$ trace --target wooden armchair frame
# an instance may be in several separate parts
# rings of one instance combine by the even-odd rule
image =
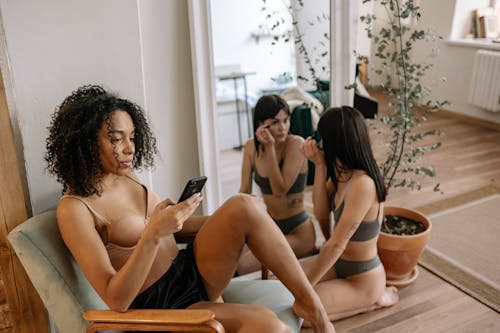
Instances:
[[[93,333],[99,330],[146,331],[164,331],[187,332],[197,332],[224,333],[225,330],[221,323],[214,319],[214,313],[209,310],[196,310],[186,309],[184,310],[129,310],[123,313],[109,310],[91,310],[87,311],[83,314],[83,318],[90,322],[86,332]]]
[[[29,219],[12,230],[8,236],[9,242],[15,251],[49,313],[53,317],[60,333],[86,332],[91,333],[100,330],[142,331],[211,332],[224,333],[225,331],[221,323],[216,320],[214,313],[210,310],[187,309],[179,310],[156,310],[150,309],[119,312],[108,310],[106,306],[90,285],[69,252],[59,234],[55,218],[55,211],[48,211]]]

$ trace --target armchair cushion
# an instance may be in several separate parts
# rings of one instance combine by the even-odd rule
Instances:
[[[302,319],[296,316],[293,311],[291,306],[294,302],[294,298],[290,291],[284,287],[282,283],[278,280],[253,280],[245,281],[233,280],[226,288],[223,293],[223,298],[225,302],[251,304],[263,306],[271,310],[285,323],[291,328],[293,333],[299,333],[302,323]]]
[[[59,333],[66,333],[85,332],[89,324],[83,317],[83,313],[88,310],[109,309],[90,284],[66,247],[60,235],[56,221],[55,211],[51,210],[37,215],[18,226],[8,234],[8,238],[15,251],[55,324]],[[276,313],[295,332],[299,332],[301,321],[293,313],[292,308],[294,299],[287,289],[278,281],[270,281],[254,280],[252,281],[232,281],[224,292],[223,297],[227,302],[233,302],[266,306]]]

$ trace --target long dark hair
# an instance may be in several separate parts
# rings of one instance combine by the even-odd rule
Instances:
[[[281,110],[285,111],[290,116],[290,111],[288,103],[281,97],[276,94],[270,94],[261,96],[255,105],[253,118],[254,134],[254,138],[255,148],[258,155],[260,143],[257,139],[256,132],[261,123],[268,119],[273,119]]]
[[[108,92],[99,85],[87,85],[79,88],[69,96],[58,106],[53,114],[46,143],[45,161],[48,163],[47,170],[56,176],[58,181],[63,185],[63,191],[70,189],[73,193],[84,196],[101,193],[97,185],[103,176],[103,167],[101,162],[98,138],[98,132],[104,122],[111,127],[111,114],[117,110],[122,110],[128,113],[132,119],[135,130],[134,138],[135,150],[133,164],[134,170],[144,166],[152,166],[154,162],[154,156],[157,152],[156,141],[151,132],[146,116],[141,108],[136,104],[125,99],[120,98]]]
[[[322,115],[318,124],[318,131],[322,141],[328,172],[336,188],[338,188],[338,179],[337,174],[343,171],[357,169],[365,171],[374,181],[376,188],[378,201],[381,202],[385,201],[387,190],[382,175],[373,155],[367,126],[363,116],[357,109],[347,106],[328,108]],[[341,164],[335,162],[338,160]]]

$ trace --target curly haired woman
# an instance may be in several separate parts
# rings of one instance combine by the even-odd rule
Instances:
[[[48,139],[46,157],[48,168],[63,186],[65,191],[57,207],[57,222],[64,241],[91,284],[112,310],[123,311],[129,308],[210,308],[228,332],[289,332],[288,328],[270,311],[260,307],[216,302],[233,275],[245,242],[260,260],[270,267],[295,296],[294,311],[312,323],[316,332],[334,332],[325,311],[285,239],[256,197],[241,195],[230,198],[212,216],[202,217],[192,215],[202,200],[201,194],[195,194],[186,200],[177,204],[169,199],[160,200],[156,194],[140,183],[134,174],[133,169],[153,165],[156,144],[144,113],[138,105],[109,93],[100,86],[84,86],[74,92],[61,103],[53,116]],[[183,250],[178,250],[173,233],[200,229],[193,243]]]

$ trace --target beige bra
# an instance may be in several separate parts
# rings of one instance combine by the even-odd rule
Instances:
[[[112,223],[99,213],[81,196],[75,195],[65,194],[61,197],[60,201],[66,198],[73,198],[79,200],[86,206],[93,216],[95,227],[101,238],[105,246],[112,264],[115,269],[117,269],[123,266],[136,246],[124,247],[108,241],[109,235],[108,226]],[[145,223],[147,223],[151,211],[153,210],[151,197],[151,193],[146,186],[142,184],[135,179],[129,176],[126,176],[130,179],[142,186],[143,186],[147,193],[147,206],[146,210]]]

